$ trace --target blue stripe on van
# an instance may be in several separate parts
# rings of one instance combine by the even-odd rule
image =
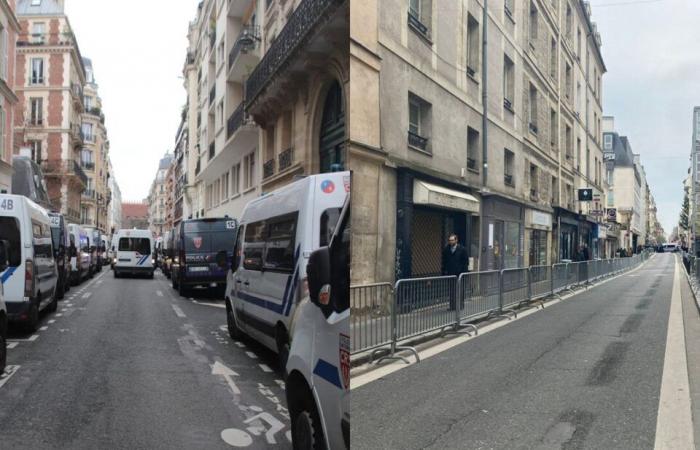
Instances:
[[[297,266],[294,273],[293,278],[293,282],[290,290],[288,302],[286,306],[284,315],[287,316],[289,315],[291,309],[291,305],[293,304],[296,298],[296,294],[299,277],[298,278],[299,267]]]
[[[295,269],[294,274],[288,277],[282,304],[278,304],[247,293],[239,292],[237,296],[242,300],[256,305],[263,308],[271,310],[281,315],[289,315],[295,294],[295,290],[297,285],[299,268],[298,264],[300,252],[300,245],[296,248],[294,263]]]
[[[147,259],[149,255],[147,254],[148,255],[144,255],[138,263],[138,265],[142,265]]]
[[[341,384],[340,379],[338,372],[338,368],[332,364],[320,358],[317,362],[313,372],[313,374],[318,376],[323,379],[329,382],[338,388],[343,389]]]
[[[0,284],[4,284],[12,275],[15,271],[16,271],[17,267],[9,267],[5,272],[0,275]]]
[[[271,310],[279,314],[282,314],[284,309],[285,304],[277,304],[273,302],[246,293],[238,292],[238,298],[245,301],[256,305],[263,308]]]

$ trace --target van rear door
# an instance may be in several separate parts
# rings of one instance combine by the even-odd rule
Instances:
[[[24,296],[24,279],[21,230],[19,218],[11,216],[0,216],[0,239],[9,241],[9,264],[5,271],[0,274],[0,281],[3,286],[4,298],[7,303],[14,301],[21,301]],[[0,208],[0,214],[6,212]]]
[[[151,254],[151,242],[149,238],[144,237],[120,236],[117,249],[117,266],[142,267],[149,267],[151,264],[149,259]]]

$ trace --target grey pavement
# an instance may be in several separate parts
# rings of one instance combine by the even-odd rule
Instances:
[[[13,374],[0,383],[0,448],[24,449],[67,448],[75,449],[114,448],[144,449],[231,448],[224,439],[253,448],[291,448],[283,384],[274,364],[274,354],[249,341],[235,343],[227,336],[225,310],[221,301],[201,297],[198,302],[178,297],[159,272],[154,279],[114,279],[111,271],[106,270],[91,283],[72,288],[66,299],[59,303],[58,313],[45,316],[36,338],[15,329],[11,331],[8,361]],[[218,361],[237,375],[212,374],[212,365]],[[234,394],[232,385],[239,389],[241,394]]]
[[[533,448],[598,449],[653,449],[654,443],[674,268],[674,255],[660,254],[641,268],[504,326],[356,389],[352,390],[352,449],[414,449],[423,448],[446,449],[529,449]]]

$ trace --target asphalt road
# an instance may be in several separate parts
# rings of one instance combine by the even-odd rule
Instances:
[[[654,259],[639,269],[450,349],[352,391],[352,449],[359,449],[512,449],[554,448],[573,449],[652,449],[654,444],[674,270],[674,255],[657,253]]]
[[[250,341],[234,342],[227,335],[223,301],[197,296],[192,299],[180,298],[161,274],[157,272],[155,280],[114,278],[110,270],[106,268],[92,280],[72,289],[59,306],[58,313],[43,316],[40,331],[30,336],[14,328],[10,330],[7,374],[0,379],[0,448],[25,449],[61,448],[82,449],[107,448],[154,449],[231,448],[231,444],[249,448],[291,448],[283,382],[276,371],[274,354]]]

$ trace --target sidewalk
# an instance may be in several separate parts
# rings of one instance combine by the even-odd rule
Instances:
[[[691,408],[693,419],[694,434],[696,437],[696,443],[700,437],[700,305],[691,287],[688,277],[682,277],[681,286],[681,295],[683,307],[683,312],[685,335],[688,372],[690,388]]]

